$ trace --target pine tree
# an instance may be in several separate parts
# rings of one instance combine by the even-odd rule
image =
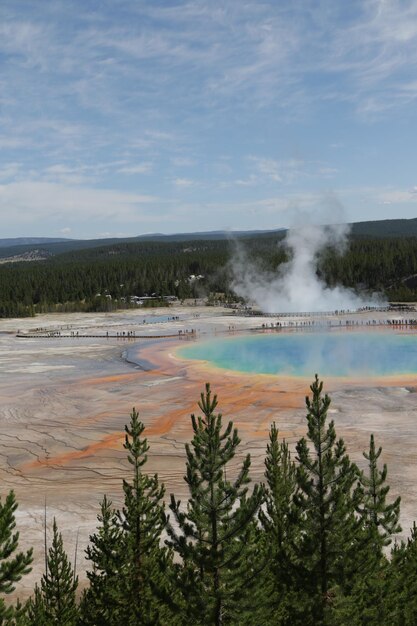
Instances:
[[[308,431],[307,436],[312,445],[312,451],[303,437],[296,445],[298,463],[297,472],[298,490],[294,499],[301,515],[302,532],[297,549],[300,562],[299,572],[301,576],[300,585],[311,599],[311,608],[309,614],[314,624],[324,623],[326,611],[331,601],[332,589],[337,586],[344,587],[352,578],[352,572],[355,567],[355,549],[358,544],[360,525],[355,516],[359,490],[353,488],[357,482],[358,470],[346,454],[344,440],[337,440],[333,421],[326,425],[327,414],[330,402],[328,395],[322,395],[323,384],[316,375],[315,380],[311,386],[312,399],[306,398]]]
[[[303,608],[300,595],[297,591],[295,576],[295,563],[294,546],[299,533],[299,520],[293,500],[297,487],[295,464],[292,460],[288,445],[285,441],[279,442],[277,426],[273,423],[270,430],[265,461],[265,471],[266,485],[265,504],[259,512],[259,518],[264,530],[264,541],[268,562],[263,575],[262,592],[263,598],[263,614],[271,621],[278,625],[296,625],[298,619],[304,622]]]
[[[417,527],[414,521],[408,541],[398,545],[394,545],[388,570],[384,601],[386,612],[386,619],[385,624],[391,626],[414,626],[417,622]]]
[[[255,484],[252,494],[248,496],[250,456],[246,456],[236,477],[230,478],[231,470],[226,468],[235,456],[240,440],[231,421],[223,431],[221,414],[215,414],[217,395],[212,396],[209,384],[198,403],[204,417],[191,416],[194,435],[191,444],[186,445],[186,481],[190,494],[186,509],[172,495],[170,505],[178,530],[172,524],[168,524],[169,543],[181,558],[181,563],[178,567],[178,584],[183,597],[183,623],[214,625],[238,624],[243,622],[242,615],[247,607],[248,589],[255,584],[259,568],[257,549],[254,539],[255,529],[254,518],[263,498],[263,490]]]
[[[389,588],[392,569],[382,549],[390,544],[392,535],[401,531],[399,523],[400,507],[400,497],[388,505],[386,498],[390,488],[386,483],[387,473],[387,467],[384,463],[382,471],[378,467],[378,460],[382,451],[381,447],[376,451],[374,437],[372,434],[370,438],[369,452],[363,454],[368,463],[368,471],[359,473],[361,499],[356,508],[362,521],[362,532],[356,550],[357,571],[348,594],[343,598],[338,598],[335,609],[334,616],[336,624],[349,622],[361,624],[380,624],[385,623],[388,614],[386,608],[387,584]],[[395,553],[400,554],[400,550]]]
[[[35,595],[30,604],[29,613],[32,624],[42,624],[46,626],[73,626],[77,623],[78,615],[78,610],[76,602],[76,592],[78,585],[78,579],[75,575],[63,546],[63,540],[57,526],[55,517],[53,523],[53,539],[47,555],[47,568],[42,578],[40,589],[35,587]]]
[[[44,597],[38,585],[36,583],[34,591],[34,595],[30,598],[28,603],[27,620],[27,624],[31,626],[44,626],[50,624]]]
[[[390,545],[392,535],[401,532],[401,526],[399,525],[400,507],[401,498],[397,497],[391,504],[387,504],[386,500],[390,487],[386,485],[387,471],[387,467],[385,463],[382,470],[378,470],[378,460],[382,451],[381,447],[376,451],[375,446],[374,435],[371,433],[369,451],[362,454],[368,462],[368,474],[360,472],[360,481],[363,491],[362,501],[357,511],[363,516],[365,524],[374,538],[374,551],[382,554],[382,547]]]
[[[98,516],[99,526],[96,533],[90,536],[90,543],[86,550],[86,556],[93,564],[93,571],[86,571],[90,586],[82,597],[80,607],[82,616],[83,626],[94,626],[98,623],[102,626],[116,626],[121,623],[119,613],[118,577],[124,553],[123,546],[123,534],[119,522],[119,518],[110,501],[104,496],[101,506],[100,514]]]
[[[87,557],[93,562],[93,571],[87,573],[91,586],[82,600],[82,611],[86,624],[93,624],[100,619],[100,624],[115,626],[121,624],[128,625],[168,623],[169,610],[161,599],[169,595],[166,571],[171,566],[169,550],[160,546],[161,535],[166,522],[163,503],[164,487],[158,483],[158,475],[150,476],[141,471],[147,460],[148,442],[142,436],[145,426],[140,422],[138,412],[133,409],[129,426],[125,427],[126,435],[124,444],[133,475],[132,481],[123,480],[124,504],[122,511],[114,511],[106,498],[103,502],[99,519],[101,525],[96,534],[91,537],[91,544],[87,551]]]
[[[357,566],[356,574],[351,582],[349,593],[336,599],[333,615],[335,625],[349,623],[369,625],[376,624],[391,623],[386,607],[387,590],[390,586],[390,578],[395,568],[388,561],[382,549],[390,544],[392,535],[401,531],[399,523],[400,505],[400,497],[390,504],[385,501],[390,488],[386,485],[387,469],[385,463],[381,471],[378,467],[378,460],[382,451],[381,447],[376,451],[374,437],[372,434],[370,438],[369,452],[362,453],[368,462],[368,471],[359,473],[361,499],[356,508],[362,521],[362,531],[357,542],[355,555]],[[400,563],[401,549],[395,548],[393,562]]]
[[[15,497],[14,492],[10,491],[4,503],[0,503],[0,594],[8,595],[15,590],[15,585],[23,576],[31,571],[32,555],[32,549],[25,553],[21,552],[15,554],[18,547],[19,537],[19,532],[14,532],[16,526],[15,517],[15,512],[18,506]],[[7,606],[3,597],[0,597],[0,623],[6,623],[19,618],[25,610],[20,604],[15,607],[11,605]]]
[[[128,460],[133,470],[133,483],[123,480],[123,487],[125,502],[119,517],[124,536],[125,566],[122,571],[122,583],[124,588],[123,599],[125,624],[156,624],[160,622],[163,612],[154,590],[163,585],[161,569],[166,555],[160,547],[161,534],[166,523],[163,501],[165,490],[164,486],[159,484],[158,475],[149,476],[141,471],[146,462],[149,446],[146,439],[140,438],[145,428],[134,408],[131,414],[130,427],[126,426],[125,448],[128,453]]]

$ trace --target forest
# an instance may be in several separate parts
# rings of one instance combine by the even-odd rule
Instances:
[[[126,430],[124,447],[127,455],[127,474],[122,485],[124,506],[118,511],[104,495],[97,518],[98,526],[86,550],[88,586],[82,590],[63,543],[62,536],[54,519],[52,542],[45,549],[45,572],[27,603],[8,604],[7,595],[31,568],[32,552],[19,552],[15,522],[16,500],[11,491],[0,506],[0,623],[17,626],[61,624],[69,626],[172,625],[220,626],[259,625],[343,625],[414,626],[417,622],[417,527],[415,523],[406,542],[395,539],[400,530],[400,498],[390,498],[386,464],[381,464],[381,449],[371,434],[362,472],[350,459],[343,440],[337,437],[334,422],[326,419],[331,402],[316,374],[306,401],[306,435],[297,442],[294,455],[273,422],[266,450],[264,480],[256,485],[250,480],[251,458],[239,453],[240,437],[232,421],[224,423],[215,394],[207,383],[198,403],[200,415],[191,415],[193,438],[185,447],[188,500],[182,503],[172,494],[165,505],[165,488],[157,476],[145,473],[149,447],[138,412],[133,408]]]
[[[0,317],[23,317],[45,312],[104,311],[130,307],[130,296],[155,295],[155,305],[162,296],[173,295],[180,299],[204,297],[220,293],[227,302],[239,300],[232,290],[233,272],[233,260],[237,241],[217,240],[127,242],[69,251],[49,256],[46,260],[26,262],[5,263],[0,265]],[[323,251],[317,260],[317,273],[329,285],[339,284],[355,289],[383,293],[391,301],[417,301],[417,237],[370,238],[361,236],[351,236],[347,248],[342,255],[330,248]],[[268,233],[261,236],[244,237],[237,243],[246,250],[248,259],[262,268],[278,272],[282,263],[288,260],[288,251],[282,243],[283,233]],[[190,281],[190,275],[202,276],[198,281]]]

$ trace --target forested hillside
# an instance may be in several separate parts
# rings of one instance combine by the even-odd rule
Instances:
[[[385,238],[392,237],[404,237],[417,236],[417,218],[411,219],[392,219],[373,221],[358,222],[351,224],[351,231],[354,236],[373,237]]]
[[[330,401],[316,375],[306,402],[307,435],[297,442],[294,456],[272,423],[265,458],[265,473],[262,485],[250,482],[251,458],[239,453],[240,438],[232,422],[224,424],[217,410],[217,399],[208,384],[199,401],[200,416],[191,416],[193,439],[186,446],[186,480],[189,497],[183,504],[172,494],[166,506],[165,489],[157,475],[146,474],[148,445],[138,413],[133,409],[124,444],[128,459],[123,485],[124,505],[117,511],[105,495],[98,513],[98,526],[86,550],[89,586],[77,600],[78,581],[54,519],[52,544],[45,548],[45,571],[28,604],[6,607],[0,596],[0,622],[18,626],[44,626],[56,624],[71,626],[170,625],[221,626],[340,626],[365,624],[369,626],[414,626],[417,622],[417,529],[414,525],[407,543],[394,541],[400,528],[400,498],[390,498],[387,467],[381,461],[381,449],[371,434],[363,471],[349,459],[343,440],[337,438],[334,422],[327,419]],[[0,564],[1,568],[0,595],[8,593],[31,568],[32,552],[18,552],[18,534],[10,541],[15,522],[16,503],[12,491],[1,505],[2,521],[0,529]]]
[[[211,289],[226,289],[226,282],[220,270],[227,265],[228,251],[224,243],[201,243],[196,247],[191,241],[186,247],[182,244],[127,244],[67,253],[42,262],[4,265],[0,267],[0,316],[26,315],[41,311],[54,310],[58,304],[64,305],[59,310],[105,310],[129,305],[129,298],[133,295],[175,295],[180,298],[195,297]],[[190,282],[189,278],[191,274],[204,276],[204,281]],[[204,282],[204,288],[200,287],[200,282]]]
[[[118,243],[57,254],[41,261],[0,265],[0,317],[32,315],[37,312],[82,310],[97,311],[129,306],[131,296],[157,295],[155,296],[174,295],[180,299],[202,297],[221,292],[229,299],[235,299],[232,289],[232,263],[236,250],[236,241],[217,240]],[[351,236],[346,252],[341,256],[333,249],[324,250],[318,259],[317,273],[330,285],[340,284],[356,289],[366,289],[385,293],[391,300],[408,301],[417,299],[417,238],[368,238]],[[245,249],[249,261],[275,272],[283,261],[288,260],[288,253],[282,245],[283,233],[277,232],[239,239],[239,246]],[[190,275],[199,276],[197,280],[190,279]]]

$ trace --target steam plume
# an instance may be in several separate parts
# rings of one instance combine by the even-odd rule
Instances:
[[[375,298],[363,298],[350,289],[339,286],[329,288],[316,274],[317,258],[320,251],[330,245],[342,253],[346,247],[349,229],[347,225],[314,226],[308,225],[289,230],[283,243],[289,251],[290,260],[280,266],[278,272],[274,273],[262,270],[248,260],[246,253],[241,246],[237,245],[232,265],[234,280],[232,285],[235,292],[246,300],[253,302],[265,313],[350,310],[369,305],[383,304]]]

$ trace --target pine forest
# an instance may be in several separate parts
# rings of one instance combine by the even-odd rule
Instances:
[[[62,251],[58,244],[36,251],[47,255],[41,260],[9,262],[4,257],[0,266],[0,317],[24,317],[46,312],[107,311],[130,307],[132,296],[154,296],[151,306],[164,305],[163,296],[174,296],[180,300],[203,297],[210,299],[221,293],[224,301],[239,301],[239,297],[233,292],[233,260],[237,245],[243,247],[248,260],[262,271],[278,272],[281,264],[288,260],[288,251],[282,243],[283,236],[275,233],[241,238],[238,243],[234,240],[189,240],[185,241],[117,243],[90,248]],[[370,293],[379,292],[391,301],[409,302],[417,300],[417,237],[369,237],[352,235],[343,254],[331,247],[323,250],[317,260],[317,275],[329,286],[341,285]],[[10,254],[10,248],[2,248],[1,255]],[[200,280],[190,280],[190,276],[198,276]]]

